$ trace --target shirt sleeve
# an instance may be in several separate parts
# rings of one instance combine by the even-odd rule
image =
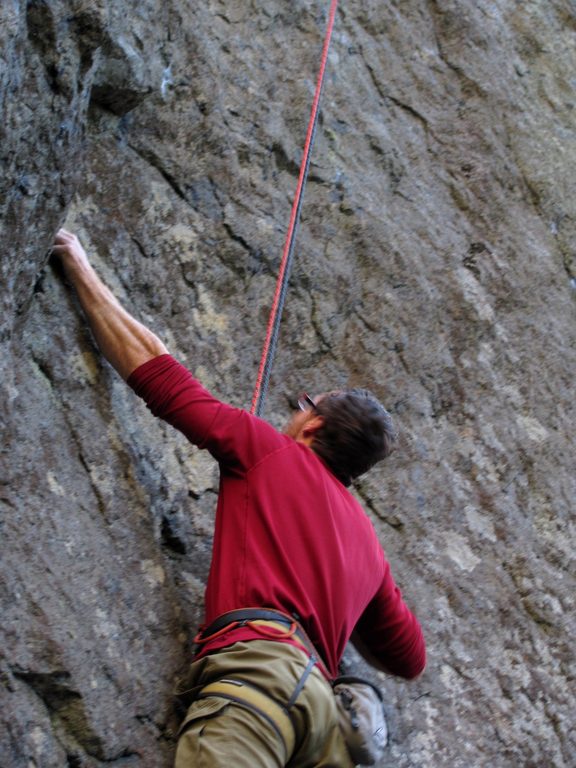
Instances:
[[[426,667],[426,651],[422,629],[417,619],[407,606],[392,576],[389,564],[386,563],[384,578],[378,591],[361,616],[355,628],[362,642],[373,656],[392,674],[408,679],[416,678]]]
[[[188,440],[201,448],[208,450],[216,460],[232,469],[246,471],[269,453],[283,446],[287,438],[279,433],[266,422],[244,411],[221,402],[206,390],[194,377],[191,372],[169,355],[160,355],[148,361],[133,371],[128,379],[128,384],[147,404],[153,415],[164,420],[183,433]]]

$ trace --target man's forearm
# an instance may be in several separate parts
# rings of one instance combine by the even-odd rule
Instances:
[[[63,229],[57,235],[53,251],[60,259],[66,275],[76,291],[81,305],[99,348],[104,356],[125,380],[140,365],[155,357],[168,351],[159,338],[128,313],[98,276],[88,260],[76,237]]]
[[[372,653],[370,651],[362,639],[357,631],[354,631],[350,639],[355,648],[365,661],[377,670],[390,674],[389,669]]]
[[[406,679],[415,679],[423,672],[425,664],[425,655],[423,651],[422,659],[417,662],[417,666],[415,666],[413,661],[399,665],[395,662],[392,666],[388,666],[375,656],[362,639],[359,633],[355,630],[351,637],[351,642],[362,657],[373,667],[385,673],[402,677]]]

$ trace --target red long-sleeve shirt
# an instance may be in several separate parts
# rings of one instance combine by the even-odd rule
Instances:
[[[361,506],[311,449],[274,429],[269,424],[243,410],[222,403],[203,388],[186,368],[169,355],[161,355],[138,367],[127,382],[146,401],[152,413],[179,429],[192,443],[209,451],[220,464],[220,483],[211,566],[205,596],[205,623],[230,610],[251,607],[265,607],[296,614],[334,677],[351,632],[356,628],[368,650],[392,673],[407,678],[416,677],[425,667],[425,648],[421,627],[402,599],[372,525]],[[248,626],[214,640],[204,651],[226,646],[229,642],[262,637]]]

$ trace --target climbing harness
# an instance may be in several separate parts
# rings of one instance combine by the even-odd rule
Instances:
[[[203,687],[196,695],[196,699],[215,697],[228,699],[245,708],[257,713],[269,722],[283,742],[286,750],[286,763],[290,758],[295,748],[295,731],[291,716],[291,712],[314,668],[317,667],[328,678],[328,673],[306,632],[295,617],[274,609],[264,608],[246,608],[233,610],[219,616],[207,627],[202,628],[193,641],[200,646],[236,629],[246,627],[255,630],[266,639],[278,641],[287,640],[298,641],[308,656],[308,661],[297,682],[288,701],[283,705],[275,699],[265,690],[240,678],[230,678],[217,680]]]
[[[274,729],[283,742],[286,753],[286,762],[293,754],[296,740],[294,727],[288,709],[276,701],[264,691],[242,680],[231,678],[213,682],[204,687],[198,695],[197,699],[209,698],[214,696],[227,699],[249,710],[255,712],[266,720]]]
[[[193,641],[199,646],[211,642],[222,635],[247,626],[255,630],[265,638],[275,640],[283,640],[290,639],[298,642],[309,655],[327,680],[332,679],[327,668],[298,619],[275,609],[263,608],[248,608],[246,609],[236,609],[225,613],[215,619],[210,625],[201,628]]]
[[[269,317],[268,326],[251,406],[251,413],[260,416],[262,412],[276,348],[282,311],[284,305],[293,257],[297,227],[299,220],[305,186],[308,175],[312,148],[316,132],[321,94],[337,6],[337,0],[331,0],[327,29],[322,54],[319,74],[308,127],[298,182],[293,203],[289,225],[272,305]]]

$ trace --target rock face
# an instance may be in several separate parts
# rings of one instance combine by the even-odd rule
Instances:
[[[0,764],[6,768],[120,765],[158,768],[171,765],[176,717],[171,693],[189,655],[209,565],[217,475],[212,461],[154,419],[98,355],[69,290],[46,261],[53,235],[61,223],[78,233],[103,277],[129,309],[157,332],[213,392],[239,406],[249,404],[296,179],[326,21],[327,2],[137,0],[12,0],[0,8],[0,210],[2,217],[1,415],[3,420],[1,518]],[[574,422],[575,320],[576,12],[570,0],[349,1],[339,9],[296,258],[266,416],[280,427],[293,392],[362,384],[371,388],[392,408],[401,436],[398,451],[355,488],[376,526],[403,592],[425,626],[429,648],[428,671],[412,685],[382,677],[392,739],[382,767],[574,767],[575,524]]]

